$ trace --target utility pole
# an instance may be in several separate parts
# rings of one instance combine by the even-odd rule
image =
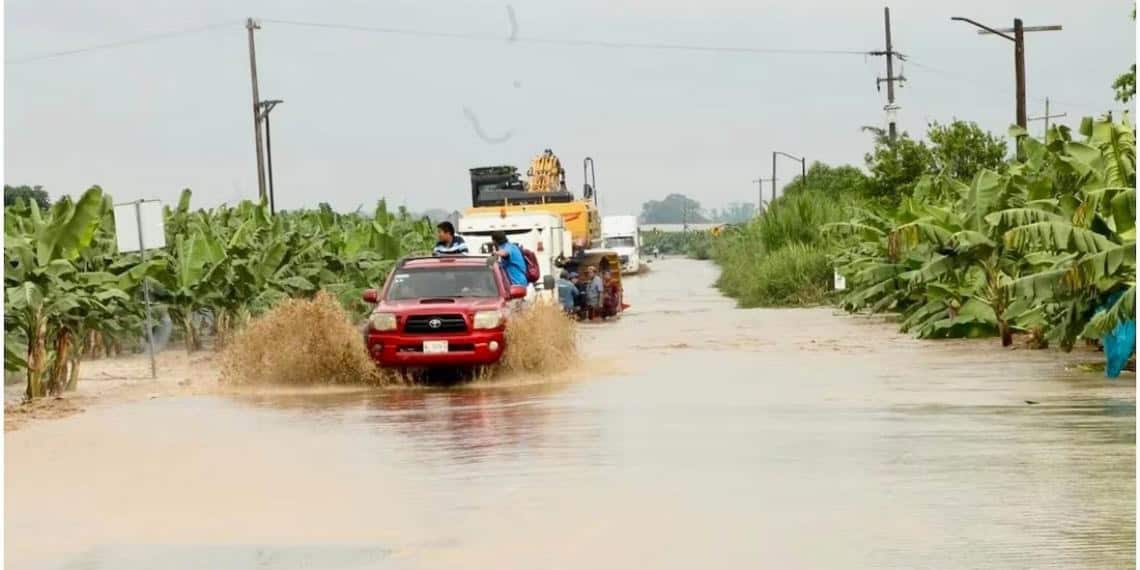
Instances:
[[[888,104],[884,108],[888,115],[888,129],[890,140],[895,141],[897,131],[894,112],[898,109],[894,104],[895,100],[894,87],[895,82],[906,82],[905,76],[895,76],[893,70],[893,61],[896,57],[901,61],[905,61],[905,57],[893,50],[890,21],[889,7],[884,7],[885,37],[885,51],[872,51],[869,55],[884,56],[886,60],[886,78],[876,78],[876,86],[877,90],[881,89],[882,82],[887,84]]]
[[[776,198],[777,186],[777,153],[773,151],[772,156],[772,173],[771,177],[772,191],[771,200],[770,204],[775,202]]]
[[[278,104],[283,103],[283,100],[268,100],[260,102],[259,107],[260,116],[265,121],[265,148],[268,167],[268,203],[271,214],[275,214],[275,201],[271,144],[270,113]]]
[[[772,156],[773,165],[772,166],[772,200],[775,201],[776,197],[776,168],[777,156],[781,155],[801,163],[801,176],[804,182],[805,189],[807,180],[806,175],[806,159],[804,158],[780,151],[773,151]]]
[[[771,178],[764,178],[762,177],[751,181],[757,183],[758,187],[758,213],[763,213],[766,209],[765,202],[763,199],[763,195],[762,184],[765,182],[771,182],[774,180]],[[770,205],[770,202],[767,204]]]
[[[248,34],[248,44],[250,63],[252,94],[252,105],[254,125],[258,184],[259,200],[266,201],[266,181],[264,165],[262,134],[260,126],[261,117],[257,73],[254,35],[254,31],[261,27],[251,18],[247,18],[246,26]]]
[[[979,28],[978,35],[992,34],[997,35],[1014,43],[1016,94],[1016,124],[1026,130],[1028,121],[1026,106],[1026,87],[1024,37],[1024,32],[1049,31],[1062,31],[1062,25],[1032,26],[1026,28],[1020,18],[1014,19],[1014,28],[995,29],[964,17],[952,17],[951,21],[962,21]]]
[[[1021,18],[1015,18],[1014,23],[1015,61],[1015,65],[1017,106],[1016,110],[1017,118],[1017,124],[1024,129],[1027,129],[1026,85],[1025,70],[1024,37],[1024,27]]]
[[[1067,116],[1068,113],[1050,114],[1050,102],[1049,98],[1045,98],[1045,110],[1043,115],[1028,118],[1028,121],[1044,120],[1044,126],[1045,136],[1047,137],[1049,129],[1049,122],[1051,118],[1061,118]]]

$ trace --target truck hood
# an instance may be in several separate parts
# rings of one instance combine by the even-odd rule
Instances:
[[[403,314],[451,313],[467,313],[482,310],[492,310],[500,308],[503,303],[503,299],[493,298],[441,298],[437,299],[413,299],[392,301],[386,300],[377,305],[373,312],[393,312]]]

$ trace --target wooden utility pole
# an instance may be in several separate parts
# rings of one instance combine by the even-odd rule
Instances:
[[[995,29],[964,17],[952,17],[951,21],[963,21],[979,28],[978,35],[995,34],[1014,43],[1016,95],[1016,124],[1026,130],[1028,122],[1026,106],[1026,86],[1024,36],[1024,32],[1049,31],[1062,31],[1062,25],[1034,26],[1026,27],[1020,18],[1014,19],[1014,28]]]
[[[1016,109],[1017,119],[1017,124],[1021,127],[1027,129],[1028,124],[1027,119],[1026,88],[1025,65],[1024,38],[1024,27],[1021,18],[1015,18],[1014,23],[1015,63],[1017,107]]]
[[[881,89],[882,82],[887,84],[888,105],[884,107],[888,114],[889,121],[888,128],[889,136],[892,141],[896,138],[897,129],[893,113],[896,109],[895,104],[894,82],[905,82],[905,76],[895,76],[893,70],[893,60],[897,57],[900,61],[905,58],[893,50],[889,8],[884,6],[885,38],[885,51],[872,51],[869,55],[882,56],[886,57],[886,70],[887,74],[885,78],[881,77],[876,79],[876,89]]]
[[[1048,136],[1049,126],[1049,122],[1051,118],[1061,118],[1067,116],[1068,113],[1050,114],[1050,102],[1049,98],[1045,98],[1045,110],[1043,115],[1028,118],[1028,121],[1033,121],[1044,120],[1044,127],[1045,135]]]
[[[247,18],[246,26],[248,34],[248,43],[250,62],[252,93],[252,105],[255,139],[259,200],[266,201],[266,180],[264,166],[263,146],[261,125],[261,115],[256,62],[254,31],[260,27],[252,18]]]

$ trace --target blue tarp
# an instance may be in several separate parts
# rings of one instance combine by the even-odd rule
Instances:
[[[1136,324],[1134,320],[1130,319],[1120,323],[1108,334],[1102,337],[1101,341],[1106,358],[1105,376],[1109,378],[1117,378],[1135,350],[1136,342]],[[1105,304],[1098,308],[1098,313],[1112,307],[1120,297],[1122,293],[1118,292],[1111,295]]]

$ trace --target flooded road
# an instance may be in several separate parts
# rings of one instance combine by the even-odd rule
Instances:
[[[627,284],[631,310],[618,324],[583,326],[585,353],[598,355],[574,381],[523,380],[499,386],[312,394],[163,398],[100,409],[56,421],[38,423],[6,435],[6,550],[8,568],[270,568],[1127,568],[1135,566],[1135,384],[1132,376],[1109,382],[1096,373],[1065,369],[1073,357],[1042,351],[1002,351],[995,342],[923,342],[906,338],[879,320],[838,316],[831,310],[738,310],[711,287],[716,268],[696,261],[666,260]]]

